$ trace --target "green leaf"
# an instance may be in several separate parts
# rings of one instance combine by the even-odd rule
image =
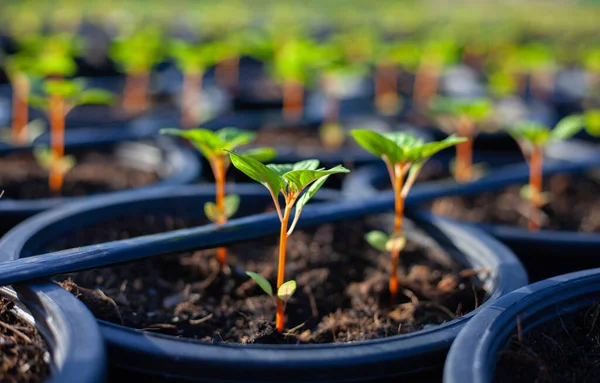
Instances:
[[[304,160],[293,164],[293,170],[314,170],[318,169],[320,163],[319,160],[314,159],[310,159],[308,160]]]
[[[75,81],[65,80],[48,80],[44,82],[43,86],[45,94],[59,96],[66,98],[70,98],[79,94],[82,90],[81,84]]]
[[[277,294],[278,298],[285,302],[289,301],[296,289],[296,282],[293,280],[286,282],[279,287]]]
[[[468,140],[463,137],[459,137],[455,135],[451,135],[440,141],[427,143],[410,149],[406,155],[408,160],[411,162],[429,158],[440,151],[466,141]]]
[[[220,219],[221,214],[216,204],[212,202],[206,202],[204,205],[204,212],[207,218],[212,222],[218,222]]]
[[[104,89],[94,88],[92,89],[87,89],[82,91],[79,95],[75,97],[74,101],[75,105],[94,104],[111,104],[115,99],[115,95],[111,92]]]
[[[522,140],[538,146],[543,146],[547,145],[550,140],[550,130],[548,127],[538,123],[530,121],[524,121],[513,126],[506,128],[506,131],[518,141]]]
[[[48,110],[49,104],[49,103],[48,99],[47,99],[42,96],[35,94],[30,94],[28,98],[28,103],[33,107],[42,110]]]
[[[232,194],[231,195],[227,195],[224,200],[225,208],[224,214],[226,218],[229,218],[233,216],[238,210],[240,203],[240,198],[238,195]]]
[[[206,129],[191,129],[187,130],[179,129],[170,128],[166,129],[161,129],[158,133],[163,134],[173,135],[185,138],[189,141],[209,160],[215,157],[222,155],[222,148],[226,146],[226,144],[217,133]]]
[[[600,137],[600,109],[589,109],[584,112],[585,128],[587,133],[595,137]]]
[[[277,151],[272,148],[252,148],[241,153],[263,163],[271,160],[277,156]]]
[[[283,175],[282,178],[287,181],[290,188],[294,191],[299,192],[303,190],[306,186],[315,181],[321,178],[332,174],[343,173],[348,173],[349,170],[340,165],[335,167],[328,170],[293,170]]]
[[[385,233],[381,231],[371,231],[364,236],[366,240],[371,246],[377,250],[382,252],[386,251],[386,246],[389,239],[389,236]]]
[[[294,164],[267,164],[266,166],[280,176],[280,177],[294,169]]]
[[[215,150],[223,149],[232,150],[242,145],[246,145],[253,141],[256,135],[254,132],[243,130],[233,127],[226,127],[216,131],[216,135],[222,140],[222,145],[225,145],[220,148],[215,148]]]
[[[273,292],[271,284],[263,277],[260,275],[256,273],[250,271],[246,271],[246,274],[255,281],[262,290],[266,293],[271,296],[273,296]]]
[[[554,141],[558,141],[565,140],[570,138],[583,129],[584,125],[584,115],[572,115],[563,118],[559,121],[555,127],[550,133],[550,140]]]
[[[402,151],[395,142],[374,131],[363,129],[357,129],[350,132],[359,145],[374,155],[380,158],[386,156],[393,165],[402,159]]]
[[[279,192],[286,186],[282,178],[274,171],[260,162],[250,157],[239,154],[226,150],[229,154],[233,165],[239,170],[257,182],[261,183],[271,191],[273,195],[277,196]]]
[[[295,212],[296,216],[299,216],[301,213],[303,208],[310,200],[323,185],[327,180],[330,176],[326,176],[319,179],[312,184],[299,198],[296,203]]]

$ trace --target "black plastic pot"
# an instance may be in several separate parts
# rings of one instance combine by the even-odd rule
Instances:
[[[506,293],[527,283],[526,275],[518,260],[503,246],[477,230],[436,217],[427,217],[417,223],[443,247],[467,266],[490,268],[492,276],[486,284],[489,292],[488,300],[478,309],[460,318],[444,324],[406,335],[349,344],[286,346],[212,344],[145,332],[100,321],[103,335],[107,341],[111,363],[119,368],[170,381],[178,379],[189,381],[222,382],[255,381],[332,382],[394,379],[400,376],[439,376],[446,352],[454,338],[467,321],[479,311]],[[275,214],[269,213],[232,220],[219,230],[208,226],[136,238],[28,258],[22,271],[13,274],[32,279],[39,271],[49,275],[190,249],[212,247],[277,233],[280,225]],[[75,227],[130,209],[161,211],[166,205],[190,200],[201,201],[194,191],[208,185],[200,185],[172,191],[169,196],[155,192],[141,194],[133,202],[131,197],[115,197],[112,202],[97,198],[85,204],[74,204],[42,214],[25,222],[7,234],[0,243],[0,253],[9,260],[37,254],[55,238]],[[392,195],[385,193],[371,200],[332,204],[317,204],[305,208],[299,228],[390,211],[393,205]],[[247,201],[251,194],[241,193],[247,205],[257,208],[259,204]],[[414,194],[408,203],[417,203],[421,198]],[[21,261],[3,264],[9,269]],[[260,198],[269,200],[263,191]]]
[[[510,247],[520,258],[527,270],[531,280],[536,281],[544,279],[567,272],[582,270],[600,266],[600,259],[597,252],[600,247],[600,234],[546,230],[531,232],[524,228],[473,222],[462,222],[487,232]],[[429,201],[446,196],[462,196],[475,195],[486,192],[501,189],[514,184],[524,184],[528,182],[529,170],[526,164],[517,164],[502,168],[486,177],[469,184],[460,185],[447,182],[438,182],[416,185],[413,192],[418,193]],[[575,160],[571,162],[556,160],[547,160],[544,167],[544,176],[562,173],[577,174],[589,169],[600,166],[600,152],[593,156],[587,156],[580,152],[581,156],[575,151],[574,156]],[[411,211],[409,215],[419,216],[420,211]]]
[[[480,311],[463,329],[452,345],[444,366],[444,383],[460,383],[464,382],[485,383],[493,381],[494,372],[499,355],[508,345],[509,338],[517,333],[517,316],[519,317],[524,334],[543,324],[569,314],[592,306],[597,303],[600,290],[600,269],[595,269],[561,275],[535,283],[512,292],[496,301]]]
[[[189,150],[175,145],[173,140],[167,137],[160,138],[148,141],[123,142],[117,143],[67,142],[66,148],[67,154],[71,153],[77,156],[91,149],[113,154],[124,163],[131,167],[139,166],[156,171],[161,179],[155,184],[143,187],[142,189],[153,188],[174,185],[181,185],[193,182],[201,175],[201,164],[193,153]],[[68,202],[83,200],[90,197],[71,197],[49,198],[30,200],[18,200],[10,199],[10,195],[4,195],[0,202],[0,214],[2,218],[1,229],[6,230],[28,217],[40,212]],[[27,148],[0,148],[0,156],[31,151],[31,147]]]
[[[54,283],[36,283],[28,285],[15,285],[15,290],[5,287],[0,288],[0,295],[12,299],[15,303],[15,314],[36,328],[45,340],[51,357],[50,363],[51,373],[49,377],[45,382],[66,382],[99,383],[105,381],[106,371],[106,364],[105,345],[96,320],[81,302],[67,298],[64,294],[64,290]]]

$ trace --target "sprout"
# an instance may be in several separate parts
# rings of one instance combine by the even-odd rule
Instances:
[[[122,69],[126,74],[126,81],[123,96],[122,104],[124,109],[130,113],[137,113],[146,110],[148,106],[148,98],[147,91],[149,84],[150,71],[162,58],[164,53],[162,45],[162,33],[159,27],[153,26],[147,26],[137,30],[132,34],[120,37],[112,44],[109,51],[111,57]]]
[[[287,303],[292,297],[296,290],[296,283],[293,279],[282,284],[277,290],[277,295],[278,301],[282,301],[283,311],[285,313],[285,308]],[[275,299],[275,297],[273,294],[273,290],[270,282],[260,275],[253,272],[247,271],[246,274],[255,281],[260,288],[268,295]],[[283,330],[279,330],[280,332]]]
[[[226,173],[230,165],[229,157],[223,149],[233,150],[241,146],[251,143],[255,137],[255,133],[231,127],[227,127],[214,132],[204,129],[192,129],[188,130],[172,129],[162,129],[160,133],[182,137],[190,141],[202,154],[209,162],[215,179],[216,195],[216,203],[206,202],[204,209],[207,218],[219,225],[224,224],[229,218],[235,214],[239,206],[239,196],[235,195],[225,196]],[[255,148],[244,152],[249,156],[258,161],[268,161],[276,156],[275,150],[268,148]],[[220,265],[224,267],[227,254],[225,248],[219,248],[217,255]]]
[[[51,161],[49,183],[50,189],[54,194],[58,194],[62,186],[65,169],[63,158],[64,156],[64,135],[65,119],[68,113],[74,108],[80,105],[87,104],[107,104],[111,102],[113,98],[113,94],[103,89],[84,89],[84,82],[80,80],[63,80],[54,79],[43,82],[43,95],[35,94],[30,95],[28,100],[31,105],[44,111],[50,120],[51,136],[51,145],[52,155],[49,157]]]
[[[529,186],[521,193],[529,199],[532,211],[538,210],[544,203],[545,198],[542,192],[543,149],[551,143],[564,140],[569,139],[583,128],[585,121],[582,115],[574,115],[563,118],[552,130],[547,126],[534,122],[528,121],[522,122],[512,127],[506,128],[507,132],[517,140],[525,158],[529,165],[530,171]],[[528,225],[529,230],[538,230],[541,224],[530,214]]]
[[[395,197],[395,216],[393,233],[389,236],[382,232],[372,232],[366,235],[366,239],[372,246],[381,251],[390,251],[392,259],[391,274],[389,285],[392,301],[396,298],[399,284],[397,274],[400,252],[404,246],[406,241],[402,232],[402,222],[404,210],[404,201],[416,179],[422,167],[431,156],[444,149],[466,141],[466,139],[452,135],[441,141],[426,143],[410,134],[402,132],[392,132],[381,134],[368,130],[352,130],[352,134],[357,142],[368,151],[383,160],[387,167]]]
[[[350,172],[340,165],[330,169],[319,168],[319,161],[314,159],[302,161],[292,164],[273,164],[265,165],[250,156],[236,153],[227,150],[234,166],[248,176],[268,189],[272,197],[281,225],[279,247],[279,256],[277,286],[278,292],[284,284],[287,239],[292,233],[306,204],[323,185],[330,175]],[[283,332],[284,324],[284,302],[281,296],[277,299],[276,327],[279,332]],[[282,210],[279,201],[280,192],[284,197],[285,205]],[[292,224],[288,227],[290,216],[295,205],[295,214]]]
[[[493,106],[490,100],[483,98],[471,99],[447,98],[437,97],[431,105],[430,109],[433,113],[445,116],[450,118],[450,129],[456,131],[458,136],[466,138],[464,142],[456,146],[456,168],[455,177],[458,182],[467,182],[471,180],[473,176],[473,165],[472,161],[473,153],[473,142],[476,131],[476,123],[482,121],[491,114]]]

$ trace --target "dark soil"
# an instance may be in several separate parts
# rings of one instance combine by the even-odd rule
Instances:
[[[517,382],[600,382],[600,365],[597,358],[600,353],[600,327],[598,321],[600,314],[600,305],[596,305],[573,314],[563,316],[522,335],[523,339],[519,342],[518,335],[511,338],[508,349],[501,354],[495,372],[494,381],[499,383],[508,382],[512,383]]]
[[[36,328],[17,316],[12,309],[14,308],[14,302],[5,298],[0,298],[0,348],[1,352],[0,377],[0,382],[42,382],[49,376],[50,372],[49,362],[50,358],[45,342],[36,329]]]
[[[61,196],[82,196],[138,187],[154,183],[158,180],[158,176],[155,172],[145,171],[131,167],[117,160],[111,155],[98,152],[87,152],[83,158],[79,158],[76,166],[66,174]],[[48,172],[37,164],[30,154],[16,154],[0,158],[0,189],[5,190],[3,199],[13,199],[18,200],[47,198],[52,196],[48,184]]]
[[[474,196],[462,196],[441,198],[434,201],[430,206],[435,213],[457,219],[476,222],[481,222],[514,226],[527,227],[528,217],[532,214],[540,219],[544,229],[587,232],[600,232],[600,178],[596,175],[591,175],[587,177],[560,174],[545,179],[544,190],[550,192],[551,200],[538,212],[531,210],[528,202],[521,197],[520,192],[522,185],[508,187],[502,190],[484,193]]]
[[[402,255],[403,273],[401,294],[391,305],[388,286],[390,255],[378,253],[364,241],[364,234],[374,228],[386,228],[389,216],[375,216],[368,219],[327,224],[294,233],[288,240],[286,274],[297,281],[298,289],[286,308],[287,329],[282,336],[273,329],[274,301],[262,292],[245,274],[244,269],[259,272],[273,283],[276,277],[277,238],[273,236],[231,246],[229,250],[228,263],[236,266],[220,271],[215,258],[215,250],[193,251],[157,257],[113,267],[82,272],[63,277],[60,285],[77,296],[101,319],[149,331],[198,339],[208,342],[265,343],[320,343],[357,341],[385,337],[415,331],[451,320],[476,308],[485,298],[485,292],[474,276],[477,272],[465,269],[451,260],[445,252],[421,232],[412,231],[409,242]],[[90,229],[62,242],[58,248],[72,247],[122,236],[121,227],[106,224],[96,230]],[[175,222],[174,218],[163,218],[154,222],[139,220],[136,231],[148,224],[155,231]]]

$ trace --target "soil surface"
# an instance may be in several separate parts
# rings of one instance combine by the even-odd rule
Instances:
[[[98,318],[132,327],[160,333],[199,339],[208,342],[263,343],[280,344],[347,342],[386,337],[418,330],[454,319],[476,308],[485,298],[485,292],[475,276],[477,272],[458,265],[429,237],[418,231],[412,231],[407,245],[402,254],[401,293],[392,304],[388,290],[390,257],[371,248],[364,239],[365,233],[375,228],[383,229],[392,223],[389,216],[374,216],[367,219],[327,224],[304,230],[297,230],[288,240],[286,275],[296,280],[298,288],[286,308],[286,329],[283,334],[276,333],[273,326],[275,302],[245,275],[245,270],[258,272],[274,284],[277,264],[277,236],[272,236],[230,246],[227,263],[234,266],[220,270],[215,257],[215,250],[192,251],[158,257],[112,267],[81,272],[62,277],[59,284],[83,301]],[[56,249],[100,242],[109,238],[126,236],[126,228],[104,223],[100,228],[87,228],[51,248]],[[166,227],[184,226],[186,222],[167,217],[153,220],[137,219],[134,234],[143,231],[161,231]]]
[[[0,381],[5,382],[43,382],[50,373],[50,368],[49,364],[50,358],[46,345],[43,339],[35,328],[25,321],[21,319],[12,311],[14,304],[11,300],[4,298],[0,298],[0,348],[1,352],[0,375]]]
[[[494,381],[499,383],[510,382],[600,382],[600,366],[597,361],[600,353],[600,305],[596,305],[573,314],[565,315],[530,331],[522,335],[521,342],[518,336],[511,338],[508,349],[501,354],[495,372]]]
[[[441,198],[434,201],[430,206],[435,213],[457,219],[476,222],[481,222],[514,226],[527,227],[528,217],[532,215],[539,219],[544,229],[587,232],[600,232],[600,175],[592,174],[588,177],[559,174],[545,179],[543,192],[550,192],[550,201],[539,211],[530,209],[529,202],[521,197],[520,191],[523,185],[510,186],[502,190],[484,193],[474,196],[462,196]]]
[[[158,179],[158,175],[154,172],[137,169],[118,161],[113,155],[97,152],[86,152],[84,156],[78,159],[77,163],[65,176],[61,196],[82,196],[138,187],[155,183]],[[48,184],[48,171],[39,166],[30,154],[24,153],[7,156],[0,158],[0,189],[4,190],[4,199],[16,199],[14,200],[48,198],[52,196]]]

